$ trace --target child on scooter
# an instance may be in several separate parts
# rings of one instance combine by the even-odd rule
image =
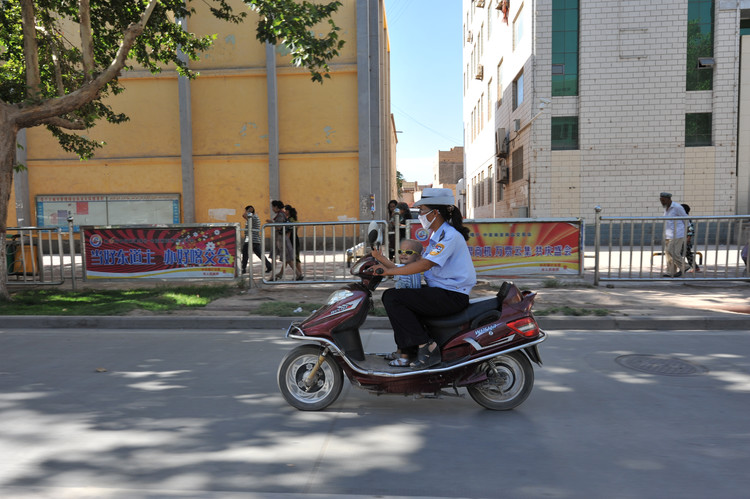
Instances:
[[[423,248],[421,244],[417,241],[412,239],[403,239],[400,244],[400,249],[398,250],[399,258],[401,263],[397,265],[386,258],[377,250],[372,250],[372,256],[378,260],[382,265],[388,268],[392,268],[415,262],[420,259]],[[415,274],[394,276],[396,289],[417,288],[421,287],[421,273]]]

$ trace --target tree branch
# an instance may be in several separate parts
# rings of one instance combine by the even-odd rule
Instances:
[[[79,19],[82,59],[84,71],[84,82],[92,81],[95,67],[94,62],[93,40],[91,27],[90,8],[89,0],[79,0]]]
[[[26,62],[26,77],[27,93],[28,97],[35,99],[39,98],[40,90],[40,72],[38,58],[38,47],[36,37],[35,14],[33,0],[21,0],[22,12],[22,24],[24,51],[24,58]]]
[[[83,130],[87,128],[83,122],[69,120],[64,118],[58,117],[53,117],[42,121],[38,124],[50,125],[73,130]]]
[[[26,107],[21,107],[15,117],[15,121],[20,128],[36,126],[48,119],[66,114],[95,99],[102,88],[110,81],[115,78],[124,66],[129,52],[135,43],[136,39],[142,32],[158,0],[150,0],[146,9],[142,15],[139,23],[131,24],[123,33],[123,38],[115,58],[106,69],[93,80],[67,95],[48,100],[42,104],[33,105]],[[32,0],[22,0],[28,3]]]

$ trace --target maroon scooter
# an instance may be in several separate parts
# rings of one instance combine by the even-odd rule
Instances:
[[[423,370],[389,366],[384,353],[365,353],[359,331],[373,305],[372,293],[384,278],[371,270],[378,262],[371,256],[364,256],[351,269],[351,273],[361,278],[361,282],[349,284],[331,294],[326,304],[301,322],[291,323],[285,337],[312,342],[294,348],[282,360],[277,374],[280,391],[288,403],[299,410],[312,411],[325,409],[338,398],[344,383],[343,372],[353,385],[376,394],[397,394],[437,397],[443,395],[460,396],[458,389],[464,386],[476,402],[490,410],[510,410],[521,404],[529,395],[533,387],[534,375],[531,361],[542,366],[537,346],[547,336],[539,327],[531,311],[536,293],[520,290],[512,283],[504,282],[496,296],[471,300],[469,307],[458,314],[435,318],[423,318],[423,324],[441,348],[442,363]],[[454,392],[445,392],[443,388],[452,388]]]

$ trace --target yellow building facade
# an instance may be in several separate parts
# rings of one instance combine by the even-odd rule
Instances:
[[[65,211],[74,217],[76,225],[136,223],[207,223],[242,222],[243,207],[252,203],[263,220],[269,217],[271,199],[279,199],[296,207],[303,222],[383,218],[387,201],[395,196],[395,132],[390,109],[389,47],[383,0],[346,0],[334,17],[345,45],[331,65],[330,77],[323,84],[313,83],[307,70],[293,66],[284,47],[261,44],[255,37],[257,15],[250,10],[247,21],[237,26],[214,19],[201,2],[192,2],[198,12],[188,19],[186,28],[197,34],[218,34],[212,48],[189,66],[200,73],[193,81],[180,77],[170,68],[157,75],[141,70],[128,71],[120,79],[126,91],[108,100],[114,111],[127,114],[131,121],[115,126],[103,122],[87,132],[88,137],[107,143],[87,162],[63,151],[49,132],[41,126],[19,133],[19,161],[28,167],[27,171],[15,174],[8,226],[64,226]]]

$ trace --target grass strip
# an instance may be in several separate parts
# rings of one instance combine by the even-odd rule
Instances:
[[[78,315],[87,316],[110,315],[122,315],[138,309],[156,312],[166,312],[174,310],[204,307],[215,299],[235,295],[236,289],[230,286],[181,286],[177,287],[159,287],[123,290],[91,290],[73,291],[50,289],[24,290],[11,294],[11,301],[0,301],[0,315]]]

